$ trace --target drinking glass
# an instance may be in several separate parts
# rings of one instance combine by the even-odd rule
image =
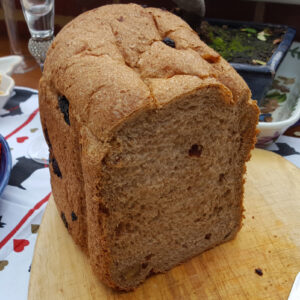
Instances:
[[[21,4],[26,22],[31,35],[28,45],[29,51],[36,60],[40,66],[43,72],[43,67],[46,56],[47,51],[52,42],[54,38],[54,0],[21,0]],[[49,154],[49,150],[46,142],[43,135],[39,135],[39,136],[32,140],[28,147],[28,155],[34,160],[38,162],[43,163],[48,162]]]
[[[22,10],[31,35],[28,45],[29,51],[36,60],[40,65],[41,69],[43,69],[43,65],[45,60],[47,51],[53,40],[54,36],[54,0],[21,0]]]

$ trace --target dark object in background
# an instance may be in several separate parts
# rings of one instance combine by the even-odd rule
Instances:
[[[198,26],[200,21],[201,24],[202,19],[205,15],[206,10],[205,7],[205,1],[203,0],[173,0],[176,4],[178,6],[170,11],[179,16],[187,22],[192,28],[196,28],[197,24]]]
[[[195,30],[201,23],[203,19],[203,18],[196,14],[191,12],[188,12],[176,7],[176,8],[171,9],[170,11],[174,14],[178,16],[184,20]]]
[[[252,94],[252,98],[258,101],[258,106],[264,97],[267,91],[270,87],[273,81],[276,72],[291,45],[296,33],[295,29],[289,27],[284,25],[263,24],[250,22],[227,21],[225,20],[207,20],[211,24],[226,25],[232,27],[249,27],[257,29],[257,31],[262,31],[266,28],[274,29],[278,28],[283,29],[285,33],[282,40],[265,66],[257,66],[248,64],[236,63],[230,63],[236,70],[244,79],[248,85],[251,90]]]
[[[206,21],[202,21],[200,27],[196,30],[202,41],[217,51],[223,58],[232,63],[237,63],[255,65],[265,65],[266,63],[271,57],[277,48],[286,32],[285,28],[280,27],[272,28],[268,27],[261,31],[256,28],[243,26],[238,27],[234,27],[226,25],[216,25],[210,24]]]
[[[239,74],[241,75],[248,85],[252,93],[252,98],[257,100],[259,106],[261,101],[264,97],[267,91],[270,87],[273,81],[276,72],[279,66],[286,54],[291,45],[296,33],[295,29],[284,25],[264,24],[260,23],[248,22],[231,21],[218,19],[207,19],[207,23],[214,25],[223,26],[225,25],[229,27],[238,28],[243,28],[243,27],[256,29],[258,32],[262,31],[266,28],[270,28],[272,30],[276,30],[280,29],[285,31],[281,41],[271,57],[266,63],[266,65],[256,65],[241,63],[234,63],[229,61]],[[199,19],[198,27],[195,27],[195,23],[192,28],[196,30],[201,25],[201,20]]]
[[[12,161],[10,149],[8,144],[4,137],[0,134],[0,195],[1,195],[9,180],[11,172],[12,165]],[[0,219],[0,228],[5,225],[5,223],[1,223],[1,217]]]
[[[177,5],[178,7],[185,11],[194,13],[201,17],[203,17],[205,14],[205,1],[203,0],[188,0],[190,1],[182,0],[173,0]]]

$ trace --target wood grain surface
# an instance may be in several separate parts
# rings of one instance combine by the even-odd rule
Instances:
[[[44,216],[36,245],[34,258],[31,270],[31,277],[29,289],[29,300],[51,300],[56,299],[71,300],[82,299],[86,300],[95,299],[191,299],[256,299],[265,299],[280,300],[287,299],[296,275],[300,270],[300,173],[299,169],[280,156],[263,150],[255,150],[248,165],[247,180],[245,190],[245,216],[243,227],[236,239],[210,250],[179,266],[164,274],[153,276],[133,292],[127,293],[118,293],[104,286],[93,274],[85,256],[75,245],[65,229],[56,209],[52,198],[49,203]],[[264,275],[259,276],[255,271],[259,267]]]

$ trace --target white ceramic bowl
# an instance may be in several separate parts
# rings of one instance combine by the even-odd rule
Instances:
[[[0,109],[2,109],[5,104],[10,96],[14,88],[15,84],[14,79],[9,76],[5,74],[0,73],[1,78],[0,89]]]
[[[265,114],[260,114],[263,120],[265,115],[271,116],[273,122],[259,122],[258,128],[260,132],[257,139],[257,146],[263,148],[268,146],[277,140],[278,137],[283,134],[286,130],[300,119],[300,78],[279,76],[275,81],[274,79],[273,87],[277,87],[269,91],[264,102],[260,108],[262,113],[267,113]]]
[[[265,120],[272,122],[259,122],[258,128],[260,132],[257,139],[257,146],[264,148],[276,141],[278,137],[284,133],[288,128],[296,123],[300,118],[300,78],[299,74],[300,64],[300,58],[294,53],[300,47],[300,43],[294,42],[291,47],[291,51],[289,51],[280,66],[277,72],[271,88],[268,92],[264,100],[261,104],[261,110],[260,121]]]
[[[300,118],[300,98],[298,98],[298,100],[296,104],[291,112],[290,117],[284,120],[275,122],[259,122],[258,128],[260,132],[259,133],[257,138],[257,142],[256,146],[261,147],[263,148],[268,146],[277,140],[277,138],[281,135],[291,126],[297,122]]]
[[[22,56],[16,55],[12,55],[8,56],[0,57],[0,73],[3,74],[11,75],[13,72],[23,60]]]

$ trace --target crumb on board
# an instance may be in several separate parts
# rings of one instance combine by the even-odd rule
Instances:
[[[255,271],[256,274],[260,276],[263,276],[263,272],[261,268],[256,268]]]

